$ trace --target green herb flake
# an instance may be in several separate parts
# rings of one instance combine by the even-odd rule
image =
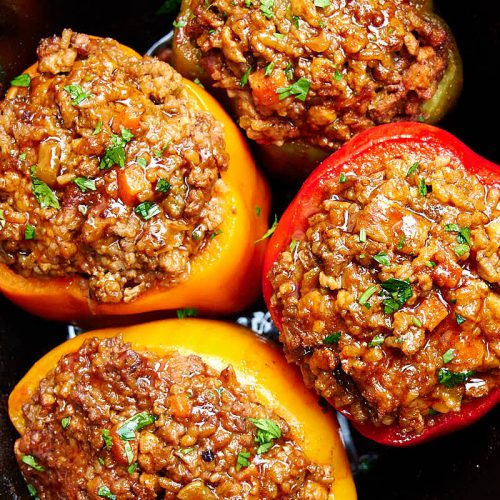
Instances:
[[[307,97],[310,87],[310,82],[306,78],[302,77],[290,86],[286,87],[279,87],[276,91],[279,95],[279,99],[282,100],[288,97],[293,96],[297,99],[301,101],[305,101]]]
[[[262,454],[268,451],[274,444],[273,440],[281,438],[281,430],[279,426],[273,421],[268,419],[257,419],[249,418],[249,421],[254,424],[257,429],[255,440],[259,445],[257,450],[257,454]]]
[[[328,7],[331,3],[331,1],[329,0],[314,0],[314,4],[315,6],[320,8],[324,8]]]
[[[275,231],[277,227],[278,223],[277,215],[275,215],[274,220],[272,225],[266,232],[262,237],[254,241],[255,244],[265,240],[272,236],[272,235]]]
[[[337,344],[341,338],[342,332],[339,331],[329,335],[323,338],[323,344],[328,345]]]
[[[469,252],[470,247],[466,244],[459,244],[453,248],[453,250],[456,255],[460,257]]]
[[[256,216],[259,217],[261,213],[261,208],[260,206],[256,206],[255,209]]]
[[[345,183],[347,180],[347,178],[345,174],[343,173],[342,172],[339,176],[339,178],[338,182],[341,184]]]
[[[358,304],[363,305],[369,309],[371,308],[371,306],[368,302],[372,295],[377,291],[378,287],[377,285],[372,285],[362,294],[358,300]]]
[[[73,181],[83,193],[89,190],[94,191],[96,191],[96,187],[95,180],[86,178],[87,177],[77,177],[73,179]]]
[[[425,197],[427,194],[427,186],[424,178],[420,178],[419,181],[418,186],[418,190],[421,197]]]
[[[125,455],[127,459],[127,461],[130,465],[132,463],[134,458],[134,454],[131,446],[129,442],[125,440],[124,445],[124,449]]]
[[[147,167],[148,163],[146,159],[141,157],[135,158],[138,165],[144,168]]]
[[[131,132],[124,128],[123,128],[120,136],[112,134],[111,139],[111,145],[106,150],[104,155],[99,164],[99,169],[104,170],[109,169],[116,165],[122,168],[125,166],[125,157],[126,159],[125,147],[131,140],[134,136]]]
[[[358,241],[363,243],[366,242],[367,235],[366,234],[366,229],[362,228],[361,227],[359,234]]]
[[[385,314],[392,314],[401,308],[413,295],[409,279],[402,280],[394,278],[391,278],[380,285],[386,297],[383,303]]]
[[[210,234],[209,238],[210,242],[212,240],[223,232],[220,228],[218,228]]]
[[[273,12],[274,0],[260,0],[260,9],[262,13],[267,19],[271,19],[272,18],[274,14]]]
[[[202,82],[201,82],[199,78],[195,78],[193,81],[195,84],[199,86],[199,87],[204,89],[205,87]]]
[[[77,84],[70,85],[64,86],[64,90],[69,93],[72,99],[71,105],[76,106],[80,105],[84,101],[89,98],[91,94],[88,92],[84,92],[81,86]]]
[[[26,225],[24,235],[25,240],[34,240],[35,238],[35,227],[31,225]]]
[[[208,35],[209,34],[211,35],[216,33],[218,31],[215,29],[211,29],[208,31]]]
[[[248,9],[249,8],[252,6],[252,0],[245,0],[245,5]]]
[[[389,266],[391,265],[390,260],[386,253],[382,251],[372,257],[377,262],[384,266]]]
[[[3,229],[5,227],[6,223],[5,217],[3,209],[0,209],[0,229]]]
[[[188,448],[184,448],[179,450],[180,453],[184,455],[185,455],[189,454],[193,452],[195,448],[194,447],[190,447]]]
[[[425,121],[425,117],[421,115],[420,114],[417,118],[417,121],[421,123],[423,123]]]
[[[460,231],[460,227],[457,224],[453,223],[449,223],[451,224],[446,224],[444,227],[444,231],[449,232],[458,232]]]
[[[183,309],[177,309],[176,313],[177,317],[177,318],[182,319],[190,317],[196,317],[199,311],[195,308],[185,308]]]
[[[457,236],[457,240],[459,244],[466,244],[470,246],[471,245],[470,236],[470,228],[466,227],[460,229],[458,234]]]
[[[438,414],[439,414],[439,412],[432,408],[429,408],[428,413],[429,416],[434,416]]]
[[[460,325],[466,321],[466,318],[457,313],[455,313],[455,317],[457,325]]]
[[[289,246],[289,252],[292,253],[294,252],[299,242],[298,240],[292,239]]]
[[[156,418],[155,416],[146,412],[142,412],[135,415],[128,419],[117,429],[116,433],[123,441],[127,441],[135,439],[135,432],[139,431],[155,422]]]
[[[419,162],[414,162],[409,168],[406,174],[406,177],[409,177],[419,169]]]
[[[28,492],[31,497],[36,497],[37,495],[37,491],[35,487],[31,484],[27,484],[27,486]]]
[[[236,470],[238,471],[243,467],[247,467],[250,465],[250,461],[248,460],[250,457],[250,452],[246,452],[244,451],[239,453],[238,452],[236,463]]]
[[[402,250],[403,247],[405,242],[405,235],[403,234],[400,238],[400,239],[397,245],[397,250]]]
[[[156,192],[167,193],[170,189],[170,185],[168,181],[166,179],[162,178],[160,179],[159,179],[156,185]]]
[[[23,455],[21,459],[23,463],[36,470],[40,472],[46,471],[45,470],[44,466],[39,465],[35,457],[31,455]]]
[[[342,80],[342,74],[337,68],[334,73],[334,80],[338,82]]]
[[[449,388],[455,387],[457,384],[465,383],[468,378],[474,375],[474,371],[458,372],[454,372],[446,368],[440,368],[438,372],[438,379],[439,383]]]
[[[447,364],[453,360],[455,356],[455,352],[454,349],[448,349],[442,356],[443,363],[446,364]]]
[[[432,261],[429,261],[425,262],[425,265],[430,268],[433,268],[437,266],[436,262]]]
[[[137,469],[139,464],[136,462],[135,462],[130,465],[129,466],[127,469],[128,474],[133,474],[136,470]]]
[[[267,77],[271,75],[274,69],[276,63],[272,62],[265,67],[264,75]]]
[[[116,495],[112,494],[110,490],[107,486],[101,486],[97,491],[97,495],[102,498],[105,498],[111,500],[116,500]]]
[[[285,35],[280,33],[274,33],[274,37],[279,38],[277,39],[281,39],[285,38]]]
[[[107,429],[101,429],[101,433],[103,440],[104,444],[104,448],[109,451],[112,447],[112,443],[113,445],[112,439],[110,435],[110,431]]]
[[[417,317],[413,317],[412,320],[413,325],[417,327],[422,327],[422,323],[421,322]]]
[[[61,419],[61,425],[63,429],[67,429],[70,424],[71,418],[72,417],[65,417]]]
[[[295,28],[299,29],[300,17],[295,15],[292,15],[292,21],[295,27]]]
[[[29,75],[24,73],[24,74],[19,75],[17,76],[10,82],[11,86],[20,87],[28,87],[30,86],[31,78]]]
[[[186,26],[187,24],[188,23],[184,20],[180,19],[179,21],[175,21],[172,23],[175,28],[182,28]]]
[[[97,123],[95,128],[93,132],[93,135],[97,135],[101,132],[103,124],[102,120],[99,120]]]
[[[245,72],[241,78],[240,81],[240,86],[243,87],[247,85],[248,83],[248,79],[252,69],[251,65]]]
[[[379,346],[384,343],[385,338],[383,335],[379,334],[376,334],[368,344],[369,347],[374,347]]]
[[[42,208],[54,208],[60,210],[61,208],[58,199],[56,195],[46,183],[36,177],[35,173],[35,169],[36,168],[32,167],[31,182],[32,180],[32,192],[38,202]]]
[[[97,458],[99,463],[103,466],[105,466],[105,460],[101,457],[99,457]]]
[[[77,208],[80,213],[85,216],[86,215],[88,211],[88,207],[86,205],[80,204]]]
[[[20,162],[21,161],[24,161],[26,159],[27,155],[27,153],[23,153],[21,154],[20,154],[18,158]]]
[[[161,213],[160,209],[156,203],[150,201],[146,201],[139,204],[134,210],[135,213],[140,216],[145,220],[148,220],[157,215]]]
[[[291,63],[288,63],[284,70],[286,78],[291,81],[294,77],[294,72],[293,67]]]
[[[360,259],[365,259],[366,255],[365,253],[361,253],[359,256]]]

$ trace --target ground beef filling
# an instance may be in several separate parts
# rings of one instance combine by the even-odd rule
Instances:
[[[185,500],[227,498],[281,498],[326,499],[333,479],[331,469],[311,463],[295,441],[286,422],[257,401],[252,392],[239,386],[231,366],[219,373],[209,367],[197,356],[172,353],[162,357],[151,353],[134,351],[118,337],[104,340],[93,339],[86,341],[78,351],[62,358],[55,369],[41,383],[32,401],[23,407],[27,425],[26,433],[15,443],[15,451],[24,476],[42,498],[95,498],[108,490],[119,499],[179,498]],[[262,421],[276,428],[266,446],[256,442]]]
[[[447,66],[451,41],[445,29],[418,11],[411,2],[397,0],[321,1],[322,6],[312,0],[260,1],[232,0],[189,0],[189,9],[180,19],[179,41],[187,39],[200,50],[202,67],[215,87],[224,89],[235,104],[240,124],[251,139],[263,144],[300,140],[328,150],[335,149],[355,134],[377,124],[406,119],[415,120],[425,118],[420,106],[433,96]]]
[[[293,240],[288,250],[281,253],[269,276],[273,286],[272,306],[278,309],[283,319],[282,339],[289,360],[299,363],[307,382],[337,407],[347,409],[358,422],[372,421],[377,425],[398,424],[405,431],[422,432],[436,414],[459,411],[463,402],[486,395],[500,384],[500,190],[483,186],[477,177],[467,173],[444,155],[425,161],[415,152],[398,158],[368,159],[359,173],[345,172],[325,186],[324,201],[316,213],[309,218],[307,231]]]
[[[219,173],[228,166],[222,127],[210,114],[199,110],[183,89],[181,76],[165,63],[146,57],[138,60],[122,50],[117,42],[109,39],[95,39],[65,30],[61,36],[43,40],[38,49],[38,76],[17,87],[17,97],[0,102],[0,261],[24,276],[55,277],[78,274],[86,278],[91,297],[100,302],[128,302],[156,282],[169,286],[185,280],[189,272],[189,262],[217,232],[222,220],[221,196],[225,188]]]

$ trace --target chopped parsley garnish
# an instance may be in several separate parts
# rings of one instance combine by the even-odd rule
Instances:
[[[341,81],[342,79],[342,73],[337,69],[336,68],[334,75],[334,80],[337,81]]]
[[[366,229],[362,228],[361,227],[359,234],[358,240],[363,243],[366,242]]]
[[[400,238],[400,239],[397,245],[397,250],[401,250],[403,248],[405,241],[405,235],[403,234]]]
[[[421,327],[422,326],[422,322],[416,317],[413,317],[412,319],[413,325],[417,327]]]
[[[248,84],[248,79],[252,69],[251,65],[245,72],[242,77],[241,76],[240,83],[241,87],[243,87]]]
[[[93,135],[98,135],[100,132],[102,128],[103,123],[102,120],[99,120],[97,123],[95,128],[93,132]]]
[[[61,208],[58,199],[56,195],[46,183],[36,177],[35,172],[37,167],[33,166],[31,170],[32,191],[36,199],[42,208],[54,208],[60,210]]]
[[[292,19],[294,25],[298,30],[299,28],[300,17],[292,14]]]
[[[63,429],[66,429],[70,425],[71,417],[65,417],[61,419],[61,425]]]
[[[292,253],[293,253],[297,246],[299,242],[298,240],[292,239],[289,246],[289,252]]]
[[[457,313],[455,313],[455,316],[457,325],[460,325],[466,321],[466,318]]]
[[[137,215],[141,216],[144,220],[148,220],[157,215],[161,213],[160,209],[156,203],[150,201],[146,201],[139,204],[134,210]]]
[[[208,35],[209,34],[211,35],[216,33],[218,31],[215,29],[211,29],[208,31]]]
[[[324,337],[323,342],[323,344],[329,345],[333,344],[337,344],[341,338],[342,332],[339,331]]]
[[[278,33],[274,33],[274,36],[279,39],[283,39],[285,36],[284,34]]]
[[[390,260],[386,253],[382,251],[372,257],[377,262],[384,266],[389,266],[391,265]]]
[[[201,82],[199,78],[195,78],[193,81],[195,84],[204,89],[205,87],[202,82]]]
[[[316,7],[323,8],[328,7],[331,3],[331,1],[329,0],[314,0],[314,4]]]
[[[456,224],[455,223],[445,224],[444,230],[447,232],[458,232],[460,231],[460,227]]]
[[[24,74],[19,75],[17,76],[10,82],[11,86],[22,87],[28,87],[30,86],[31,78],[29,75],[24,73]]]
[[[423,122],[425,121],[425,117],[421,115],[420,114],[417,118],[417,121],[422,123]]]
[[[369,309],[371,308],[371,306],[368,302],[368,301],[371,297],[377,290],[377,285],[372,285],[362,294],[358,300],[359,305],[363,305]]]
[[[101,457],[97,457],[99,463],[104,466],[105,464],[105,460]]]
[[[250,452],[246,452],[245,451],[238,453],[237,457],[236,466],[236,470],[238,471],[243,467],[247,467],[250,465],[250,461],[248,460],[250,457]]]
[[[272,18],[274,14],[273,13],[274,0],[260,0],[260,9],[262,13],[267,19],[271,19]]]
[[[444,228],[445,232],[457,232],[457,242],[460,244],[464,244],[471,245],[470,236],[470,227],[465,227],[461,228],[456,224],[452,223],[450,224],[446,224]]]
[[[72,84],[64,87],[64,90],[69,93],[72,99],[71,105],[76,106],[80,104],[84,101],[89,98],[91,94],[88,92],[84,92],[81,86],[77,84]]]
[[[3,229],[5,226],[6,222],[4,213],[3,209],[0,209],[0,229]]]
[[[437,266],[436,262],[432,261],[427,261],[425,264],[426,266],[432,268]]]
[[[138,165],[144,168],[146,167],[148,163],[146,159],[141,157],[138,157],[136,160]]]
[[[262,454],[268,451],[274,444],[273,440],[281,438],[281,429],[276,423],[271,420],[267,419],[257,419],[249,418],[249,421],[254,424],[257,429],[255,440],[259,445],[257,450],[257,454]]]
[[[448,349],[442,356],[443,363],[446,364],[450,362],[454,359],[455,355],[455,353],[454,349]]]
[[[166,193],[168,192],[170,188],[170,184],[169,183],[166,179],[162,178],[160,179],[159,179],[156,185],[156,192]]]
[[[177,317],[177,318],[182,319],[190,317],[196,317],[199,311],[195,308],[185,308],[183,309],[177,309],[176,313]]]
[[[439,412],[432,408],[429,408],[428,413],[429,416],[434,416],[438,414],[439,414]]]
[[[198,241],[200,238],[202,234],[200,230],[198,229],[194,229],[192,232],[191,236],[193,240]]]
[[[277,215],[275,215],[274,220],[272,225],[261,238],[258,239],[254,242],[255,244],[260,242],[272,236],[272,235],[275,231],[278,224]]]
[[[274,69],[276,63],[272,62],[265,67],[264,75],[267,77],[271,75]]]
[[[27,484],[27,486],[28,492],[31,497],[36,497],[37,495],[37,491],[35,487],[31,484]]]
[[[86,178],[87,177],[77,177],[73,179],[73,181],[83,193],[89,190],[94,191],[96,190],[96,187],[95,180]]]
[[[367,255],[363,253],[359,255],[360,260],[361,259],[364,259],[366,256]]]
[[[102,498],[106,498],[110,500],[116,500],[116,495],[112,494],[110,490],[107,486],[101,486],[97,491],[97,495]]]
[[[341,183],[341,184],[346,182],[347,180],[347,178],[344,173],[342,173],[339,176],[339,178],[338,182]]]
[[[35,238],[35,227],[31,225],[26,225],[24,235],[25,240],[34,240]]]
[[[409,279],[402,280],[394,278],[391,278],[380,285],[385,294],[386,298],[383,302],[384,310],[384,314],[391,314],[400,309],[413,295]]]
[[[186,21],[181,19],[182,20],[176,21],[175,21],[172,23],[175,28],[180,28],[185,27],[187,23]]]
[[[212,240],[217,236],[221,234],[222,234],[223,231],[219,228],[218,228],[210,234],[209,239],[210,240]]]
[[[110,435],[110,433],[108,429],[101,429],[101,432],[104,443],[104,446],[106,450],[110,450],[112,447],[112,439]]]
[[[462,256],[468,252],[470,248],[469,245],[465,244],[459,244],[453,248],[453,250],[457,256],[461,257]]]
[[[261,212],[261,208],[260,206],[256,206],[255,209],[256,216],[260,216]]]
[[[111,139],[111,145],[106,149],[105,154],[101,160],[99,166],[100,170],[105,170],[117,165],[122,168],[125,166],[125,147],[131,140],[134,136],[131,132],[124,128],[123,128],[120,136],[112,134]]]
[[[378,346],[384,343],[385,337],[381,334],[376,334],[368,344],[369,347],[373,347]]]
[[[474,375],[474,371],[458,372],[454,372],[446,368],[440,368],[438,374],[438,379],[439,383],[449,388],[455,387],[457,385],[465,382],[470,377]]]
[[[288,63],[284,71],[286,76],[289,81],[293,80],[294,76],[294,74],[293,67],[291,63]]]
[[[127,459],[127,461],[130,465],[132,463],[134,458],[134,454],[131,446],[129,442],[125,440],[124,445],[124,449],[125,455]]]
[[[427,194],[427,186],[424,178],[420,178],[419,181],[418,185],[418,189],[420,196],[425,197]]]
[[[19,161],[24,161],[26,159],[27,155],[27,153],[23,153],[19,155]]]
[[[417,171],[419,167],[419,162],[414,162],[409,168],[406,174],[406,177],[410,177],[413,173]]]
[[[310,87],[310,82],[306,78],[302,77],[291,85],[287,87],[279,87],[276,91],[279,95],[279,99],[282,100],[290,96],[295,96],[295,98],[301,101],[305,101],[307,97]]]
[[[133,416],[127,420],[117,429],[116,433],[122,440],[127,441],[135,439],[135,432],[143,429],[143,428],[152,424],[155,422],[156,418],[155,416],[146,412],[142,412]]]
[[[46,471],[45,470],[44,466],[39,465],[35,457],[31,455],[23,455],[22,460],[23,463],[36,470],[40,472]]]
[[[178,451],[182,454],[185,455],[189,454],[193,452],[195,448],[193,447],[187,447],[189,448],[184,448]]]
[[[128,474],[133,474],[136,470],[137,469],[139,464],[136,462],[135,462],[130,465],[129,466],[127,469]]]

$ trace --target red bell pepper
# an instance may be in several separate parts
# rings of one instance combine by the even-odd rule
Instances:
[[[357,172],[368,158],[380,155],[382,151],[398,156],[402,151],[417,150],[424,156],[429,155],[446,154],[472,174],[477,175],[485,186],[500,188],[500,167],[476,154],[458,139],[444,130],[423,123],[401,122],[381,126],[368,130],[360,134],[323,162],[309,177],[283,215],[270,241],[265,258],[263,273],[263,295],[277,329],[282,330],[281,312],[271,306],[272,287],[267,275],[281,252],[289,247],[291,241],[304,233],[308,226],[308,217],[317,211],[323,199],[322,185],[332,179],[337,180],[341,171]],[[361,423],[353,421],[353,425],[361,434],[382,444],[394,446],[405,446],[417,444],[462,428],[476,421],[484,415],[500,401],[500,387],[490,392],[487,396],[463,403],[460,411],[434,415],[432,422],[421,434],[403,433],[397,424],[376,426],[372,423]],[[347,408],[336,408],[349,419],[353,420]]]

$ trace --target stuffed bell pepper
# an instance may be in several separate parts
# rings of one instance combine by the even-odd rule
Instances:
[[[189,319],[164,321],[125,328],[89,332],[64,343],[38,361],[12,392],[9,401],[10,418],[21,435],[15,445],[15,453],[32,495],[44,498],[95,498],[140,499],[171,498],[187,500],[229,498],[267,498],[356,500],[356,493],[334,415],[323,411],[314,392],[305,388],[296,369],[286,363],[279,350],[241,327],[221,322]]]
[[[258,294],[260,286],[255,270],[260,269],[265,243],[253,244],[266,231],[270,200],[268,187],[255,165],[241,134],[215,100],[198,86],[181,78],[168,64],[140,55],[110,39],[101,39],[65,30],[62,35],[43,40],[38,47],[38,63],[12,81],[12,86],[0,108],[0,290],[15,303],[40,316],[61,320],[80,320],[95,316],[119,316],[180,308],[196,308],[209,313],[229,313],[247,306]]]
[[[330,157],[313,172],[283,216],[271,240],[264,266],[264,295],[283,342],[288,360],[299,364],[306,382],[349,418],[362,434],[379,442],[397,446],[415,444],[471,424],[500,401],[500,168],[472,152],[451,134],[428,125],[406,122],[377,127],[361,134]]]
[[[375,125],[396,121],[411,120],[435,123],[448,111],[460,91],[462,79],[461,61],[452,35],[446,24],[432,12],[432,2],[393,0],[384,1],[368,0],[341,2],[334,0],[277,1],[223,0],[183,0],[174,38],[173,64],[186,78],[198,78],[222,99],[229,100],[239,124],[250,138],[259,144],[263,160],[272,172],[286,178],[303,178],[323,159],[359,132]]]

